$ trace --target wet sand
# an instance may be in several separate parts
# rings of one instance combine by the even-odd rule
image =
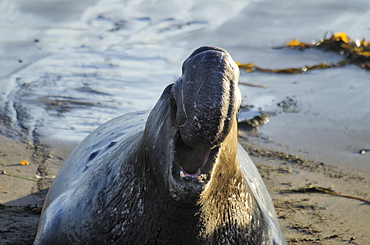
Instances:
[[[292,155],[286,152],[272,150],[260,143],[263,137],[257,133],[241,129],[239,140],[249,153],[259,170],[267,186],[274,203],[279,219],[280,225],[289,244],[349,244],[369,244],[370,240],[369,230],[370,210],[370,204],[359,200],[324,194],[311,194],[307,193],[289,194],[278,192],[282,190],[304,187],[308,185],[331,188],[335,191],[370,200],[370,177],[354,173],[346,169],[311,160],[306,156]],[[28,178],[35,180],[33,181],[6,175],[0,175],[0,219],[4,222],[0,222],[0,244],[32,244],[37,228],[40,212],[40,208],[53,178],[62,164],[73,148],[75,144],[58,144],[49,142],[48,146],[33,145],[29,143],[22,143],[16,140],[0,136],[0,162],[5,173]],[[22,160],[27,160],[30,164],[24,167],[18,163]]]

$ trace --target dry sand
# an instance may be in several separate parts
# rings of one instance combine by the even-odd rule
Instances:
[[[370,180],[369,176],[364,177],[339,168],[283,152],[272,151],[257,143],[261,138],[258,134],[242,130],[240,134],[240,141],[250,154],[258,168],[267,186],[275,205],[281,227],[289,244],[370,244],[369,230],[370,210],[370,204],[363,201],[323,194],[282,194],[278,190],[304,187],[308,184],[332,189],[342,193],[370,200]],[[2,174],[0,178],[0,233],[0,244],[32,244],[37,228],[41,206],[52,178],[58,170],[75,145],[71,144],[58,145],[54,143],[44,147],[21,142],[0,136],[0,161],[2,169],[5,173],[28,178],[35,180],[33,181]],[[22,160],[26,160],[31,163],[27,166],[23,166],[18,163]]]
[[[47,192],[47,190],[50,186],[53,178],[57,173],[63,163],[76,145],[77,144],[67,144],[59,145],[55,143],[51,146],[42,146],[7,138],[0,135],[0,221],[0,244],[32,244],[36,233],[41,208]],[[23,160],[29,161],[29,165],[24,166],[19,163]]]
[[[370,244],[370,202],[326,194],[314,193],[283,193],[279,191],[306,187],[307,185],[325,188],[329,188],[338,193],[370,200],[370,176],[355,172],[351,169],[341,168],[329,165],[324,162],[318,162],[282,151],[276,151],[268,149],[257,141],[262,141],[257,132],[253,135],[240,131],[240,141],[249,154],[259,170],[273,200],[282,230],[289,244]]]

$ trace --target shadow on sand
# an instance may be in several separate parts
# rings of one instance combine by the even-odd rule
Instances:
[[[48,189],[45,189],[40,191],[6,203],[0,205],[0,244],[13,245],[17,245],[21,244],[28,245],[32,245],[36,234],[42,205],[47,193]]]

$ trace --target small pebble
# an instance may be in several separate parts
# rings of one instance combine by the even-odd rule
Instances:
[[[23,160],[19,162],[21,163],[19,164],[24,165],[29,165],[29,162],[27,160]]]

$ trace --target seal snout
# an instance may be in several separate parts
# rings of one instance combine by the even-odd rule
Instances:
[[[179,176],[183,179],[191,179],[200,178],[205,181],[207,181],[220,148],[221,143],[225,140],[230,131],[241,101],[239,89],[237,85],[239,77],[239,69],[228,53],[224,50],[219,48],[206,46],[198,48],[184,61],[182,69],[183,74],[176,82],[173,86],[171,92],[171,102],[174,118],[174,123],[178,131],[175,141],[175,166],[174,175]]]
[[[196,148],[200,145],[205,145],[209,150],[219,145],[225,138],[229,132],[231,127],[232,121],[236,117],[236,113],[240,106],[240,92],[237,85],[239,78],[239,69],[229,54],[225,50],[218,48],[205,46],[197,49],[183,62],[183,75],[177,80],[172,89],[172,94],[176,107],[176,120],[182,140],[187,146]]]

